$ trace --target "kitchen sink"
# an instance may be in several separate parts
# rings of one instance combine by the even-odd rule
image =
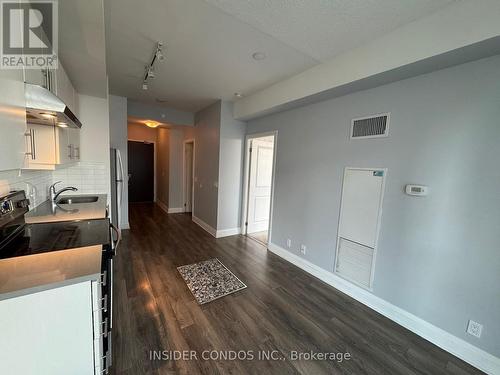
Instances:
[[[97,201],[99,197],[95,196],[66,196],[68,197],[63,197],[58,200],[56,204],[75,204],[92,203]]]

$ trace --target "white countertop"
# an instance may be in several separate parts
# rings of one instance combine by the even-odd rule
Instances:
[[[25,214],[25,220],[26,224],[55,222],[66,221],[89,220],[106,218],[107,194],[92,194],[92,196],[98,196],[98,201],[90,203],[68,204],[63,204],[53,205],[49,199]],[[68,195],[62,195],[59,197],[71,197]],[[72,196],[85,196],[83,195],[71,195]]]
[[[102,245],[57,251],[25,256],[9,258],[0,260],[0,300],[16,297],[62,286],[90,280],[99,279],[101,271]]]

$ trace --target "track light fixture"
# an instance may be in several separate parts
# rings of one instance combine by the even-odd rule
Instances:
[[[165,57],[164,56],[162,50],[163,46],[162,42],[158,41],[156,45],[156,48],[150,63],[146,66],[145,73],[143,80],[142,88],[143,90],[147,90],[148,89],[148,85],[147,80],[155,78],[154,67],[156,60],[163,61]]]

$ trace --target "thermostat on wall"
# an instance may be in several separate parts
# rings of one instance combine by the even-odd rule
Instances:
[[[426,196],[428,193],[428,188],[427,186],[419,185],[415,185],[407,184],[405,190],[406,194],[414,196]]]

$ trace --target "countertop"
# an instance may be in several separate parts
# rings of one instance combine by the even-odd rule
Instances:
[[[99,198],[96,202],[75,204],[60,204],[54,206],[49,199],[25,214],[25,221],[27,224],[56,222],[101,219],[106,218],[107,194],[91,194],[95,196]],[[68,195],[62,195],[59,197],[71,197]],[[72,196],[85,196],[83,195],[71,195]]]
[[[16,257],[0,260],[0,300],[12,298],[62,286],[90,280],[96,280],[100,278],[101,269],[102,247],[100,244],[95,246],[91,246],[26,256]]]

